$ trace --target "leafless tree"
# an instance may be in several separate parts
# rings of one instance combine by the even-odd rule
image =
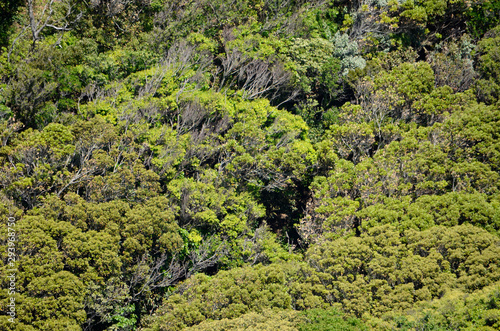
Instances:
[[[379,37],[387,35],[391,32],[389,25],[380,22],[380,14],[382,13],[383,9],[372,0],[359,0],[354,8],[356,8],[352,15],[354,19],[354,22],[349,32],[349,39],[352,40],[357,41],[360,46],[366,44],[368,37]]]
[[[77,11],[75,4],[72,0],[26,0],[26,8],[28,17],[28,21],[11,45],[8,54],[8,62],[10,59],[11,55],[18,40],[29,30],[31,33],[32,46],[31,51],[35,49],[37,41],[41,39],[42,32],[48,28],[60,32],[70,31],[73,25],[79,21],[82,17],[83,13]]]
[[[188,132],[190,127],[199,124],[195,118],[201,119],[203,116],[199,115],[197,111],[193,111],[193,107],[201,111],[200,114],[205,114],[204,110],[188,102],[183,102],[181,97],[202,84],[205,78],[203,74],[211,64],[211,58],[208,53],[198,51],[195,46],[185,41],[180,41],[171,46],[167,51],[165,55],[151,72],[151,74],[132,81],[131,83],[135,90],[137,96],[119,117],[134,124],[144,119],[150,123],[158,121],[158,117],[163,117],[167,120],[169,120],[172,127],[177,127],[180,135],[183,128],[183,133]],[[151,102],[144,102],[139,109],[136,105],[138,100],[147,100],[155,95],[164,83],[167,76],[172,76],[179,81],[180,88],[176,96],[176,102],[180,105],[172,109],[166,106]]]
[[[276,98],[279,90],[281,87],[286,85],[290,80],[290,73],[286,71],[281,63],[271,63],[268,61],[258,60],[254,60],[239,69],[238,76],[238,80],[244,93],[244,98],[249,99],[253,99],[267,95],[268,95],[271,101]]]
[[[60,188],[57,192],[57,196],[61,196],[62,193],[68,188],[73,185],[89,181],[93,178],[91,177],[96,174],[99,168],[92,158],[93,152],[98,149],[98,145],[93,144],[87,147],[81,147],[80,150],[79,164],[76,171],[72,174],[66,184]]]
[[[223,92],[230,89],[238,89],[242,91],[242,98],[249,100],[265,97],[270,100],[273,105],[279,104],[278,106],[297,97],[298,93],[297,89],[292,88],[292,80],[291,73],[286,70],[281,59],[277,56],[267,56],[263,59],[244,51],[237,46],[231,45],[231,41],[235,40],[232,29],[223,29],[221,42],[224,46],[224,52],[218,59],[220,62],[219,70],[215,73],[218,91]]]
[[[236,86],[243,91],[243,98],[250,100],[262,97],[267,97],[271,101],[275,100],[289,85],[291,80],[291,76],[289,72],[285,70],[281,62],[277,59],[270,58],[265,60],[252,58],[235,49],[226,49],[225,55],[221,60],[222,67],[221,74],[221,80],[219,86],[219,91]]]
[[[205,238],[200,245],[196,250],[192,250],[189,255],[189,264],[190,266],[186,275],[187,278],[191,276],[200,271],[205,270],[210,267],[214,266],[218,261],[228,253],[228,248],[225,243],[218,243],[214,250],[215,241],[211,238]]]
[[[462,92],[470,88],[477,76],[473,66],[473,61],[470,52],[464,51],[459,43],[453,42],[446,42],[448,43],[443,43],[442,48],[439,52],[435,51],[428,55],[427,60],[431,65],[435,76],[435,85],[436,87],[448,85],[456,92]],[[461,40],[462,44],[467,43],[469,40]]]
[[[34,48],[36,41],[40,40],[40,34],[44,29],[49,28],[59,31],[69,31],[71,25],[78,21],[83,15],[81,12],[77,14],[75,18],[72,18],[75,10],[74,5],[70,0],[49,0],[42,4],[38,4],[33,0],[27,0],[27,7],[29,19],[29,26],[32,34],[33,46]],[[40,11],[37,7],[43,7]]]
[[[175,284],[181,280],[189,277],[199,271],[204,270],[216,264],[227,252],[227,248],[224,243],[219,244],[214,248],[214,241],[210,238],[205,238],[197,249],[191,251],[186,259],[181,259],[180,256],[163,253],[155,260],[146,254],[141,259],[135,269],[135,271],[128,283],[131,290],[131,296],[132,300],[137,300],[145,292],[160,288],[164,288]]]

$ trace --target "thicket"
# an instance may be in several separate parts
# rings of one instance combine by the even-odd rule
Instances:
[[[0,2],[0,219],[16,218],[16,323],[9,322],[9,315],[0,315],[1,330],[371,330],[497,330],[500,326],[500,1],[316,0],[309,2],[288,0],[188,1],[166,0],[30,0]],[[0,228],[0,270],[8,273],[7,225]],[[3,308],[9,303],[8,278],[1,278],[0,302]]]

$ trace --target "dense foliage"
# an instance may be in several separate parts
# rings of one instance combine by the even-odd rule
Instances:
[[[1,330],[353,330],[498,330],[500,325],[500,3],[496,0],[356,0],[273,1],[269,0],[151,0],[30,0],[0,2],[0,219],[15,220],[16,294],[9,293],[10,278],[2,277],[0,295],[2,310],[15,298],[16,317],[0,314]],[[0,226],[0,268],[6,276],[13,268],[9,255],[9,228]]]

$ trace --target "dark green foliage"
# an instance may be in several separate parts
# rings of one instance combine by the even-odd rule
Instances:
[[[500,95],[500,65],[498,40],[500,40],[500,27],[497,26],[484,35],[483,39],[478,44],[478,70],[481,75],[481,79],[478,80],[476,89],[480,100],[490,104],[498,102]]]
[[[0,47],[4,47],[8,46],[9,37],[11,33],[12,29],[11,27],[14,22],[15,18],[18,13],[19,9],[24,3],[22,0],[2,0],[0,3]]]
[[[500,1],[496,0],[489,0],[487,1],[482,1],[478,3],[473,5],[471,9],[468,12],[469,19],[467,24],[470,31],[477,37],[481,37],[489,30],[497,26],[500,22],[500,18],[498,14],[500,10]]]

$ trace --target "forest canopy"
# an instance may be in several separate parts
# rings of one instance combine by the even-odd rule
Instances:
[[[3,277],[0,281],[1,330],[297,330],[499,330],[500,320],[500,0],[314,0],[310,2],[290,0],[18,0],[0,2],[0,265]]]

